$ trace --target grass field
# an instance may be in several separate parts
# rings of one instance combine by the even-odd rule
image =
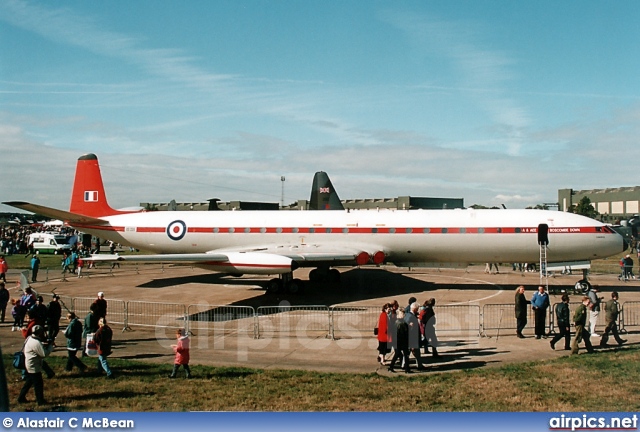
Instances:
[[[11,367],[9,355],[4,357],[12,411],[22,411],[28,409],[66,411],[381,411],[640,411],[640,349],[632,347],[621,349],[588,355],[568,356],[548,361],[513,364],[501,367],[448,373],[382,376],[375,374],[347,374],[300,371],[213,367],[193,365],[194,379],[167,379],[171,366],[112,359],[109,363],[117,376],[116,380],[108,380],[94,372],[82,375],[76,371],[69,373],[63,371],[65,360],[62,356],[47,359],[58,375],[52,379],[45,379],[45,396],[51,405],[35,407],[33,391],[26,397],[32,402],[16,406],[15,402],[22,384],[17,371]],[[95,358],[86,364],[94,367]]]

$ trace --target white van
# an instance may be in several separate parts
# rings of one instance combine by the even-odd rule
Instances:
[[[64,235],[49,233],[34,233],[29,235],[29,240],[28,245],[33,248],[34,252],[59,254],[72,249],[72,246],[69,242],[71,238]]]

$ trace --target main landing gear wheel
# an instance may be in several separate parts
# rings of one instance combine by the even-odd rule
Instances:
[[[574,286],[574,292],[577,294],[585,294],[591,289],[591,285],[588,281],[583,279],[583,280],[578,281]]]
[[[302,280],[298,279],[293,279],[287,283],[287,291],[291,294],[300,294],[303,292],[304,286]]]
[[[274,294],[278,293],[282,291],[283,285],[282,280],[277,278],[276,278],[269,280],[266,285],[266,289],[268,293],[273,294]]]
[[[330,269],[328,273],[328,278],[327,278],[329,283],[336,283],[340,282],[341,275],[338,269]]]
[[[317,268],[310,271],[309,276],[309,280],[313,282],[318,282],[339,283],[341,275],[338,269],[333,269],[321,268]]]

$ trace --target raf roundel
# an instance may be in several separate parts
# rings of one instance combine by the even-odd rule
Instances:
[[[167,227],[166,232],[169,238],[176,241],[181,240],[185,235],[187,231],[186,225],[182,220],[177,220],[170,223]]]

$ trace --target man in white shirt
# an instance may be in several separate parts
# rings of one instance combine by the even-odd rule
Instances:
[[[53,351],[53,344],[45,343],[45,335],[44,328],[39,325],[35,325],[32,331],[32,335],[28,337],[24,345],[25,363],[26,369],[25,382],[20,392],[18,399],[18,403],[27,403],[26,395],[30,388],[34,387],[36,397],[36,401],[38,405],[46,404],[43,390],[44,388],[42,374],[42,366],[44,358],[48,356]]]

